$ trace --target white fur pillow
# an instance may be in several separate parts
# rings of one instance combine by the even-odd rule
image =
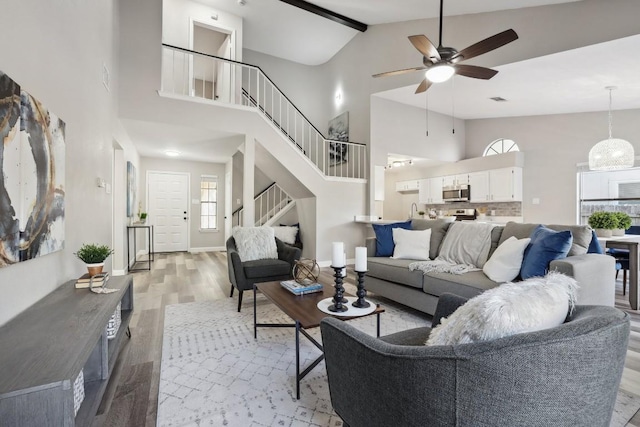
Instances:
[[[517,334],[552,328],[563,323],[575,304],[575,295],[578,285],[575,279],[557,272],[551,272],[543,277],[536,277],[516,283],[509,282],[484,292],[468,301],[432,330],[426,344],[431,345],[453,345],[492,340]]]
[[[278,259],[278,254],[275,239],[274,230],[270,227],[234,227],[232,232],[241,261],[248,261],[262,259]]]
[[[518,239],[512,235],[496,248],[490,259],[483,265],[483,272],[492,280],[496,282],[501,283],[512,281],[519,275],[523,259],[525,249],[531,240],[530,238]]]
[[[298,234],[298,227],[292,226],[273,226],[275,237],[284,242],[291,245],[295,243],[297,232]]]
[[[393,228],[392,231],[393,240],[395,245],[392,258],[396,259],[429,260],[430,243],[431,235],[431,229],[421,230],[408,230],[401,228]]]

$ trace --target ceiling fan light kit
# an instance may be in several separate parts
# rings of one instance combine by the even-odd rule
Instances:
[[[423,55],[423,66],[375,74],[373,77],[380,77],[404,74],[411,72],[426,70],[424,78],[414,93],[424,92],[434,83],[438,83],[446,81],[454,74],[472,78],[489,80],[498,72],[492,69],[473,65],[459,64],[461,62],[483,54],[515,41],[518,37],[517,33],[512,29],[504,31],[474,44],[460,51],[450,47],[442,46],[443,0],[440,0],[439,30],[439,44],[437,48],[425,35],[414,35],[408,37],[413,46]]]
[[[634,166],[635,155],[633,146],[628,141],[621,139],[612,137],[612,91],[618,88],[613,86],[609,86],[604,89],[609,90],[609,112],[608,116],[609,134],[608,139],[602,140],[592,147],[589,153],[589,166],[590,170],[614,170],[630,168]]]
[[[439,83],[444,82],[448,80],[452,77],[455,72],[455,70],[453,66],[446,64],[438,64],[427,69],[425,73],[426,79],[433,83]]]

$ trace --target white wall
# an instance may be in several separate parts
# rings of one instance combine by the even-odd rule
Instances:
[[[65,282],[82,274],[86,267],[73,255],[83,242],[94,242],[112,245],[112,196],[96,186],[96,178],[100,177],[112,184],[113,139],[118,139],[130,156],[135,157],[135,152],[124,138],[118,138],[116,117],[119,74],[117,51],[117,0],[107,0],[99,2],[32,2],[12,1],[3,3],[2,12],[4,18],[3,29],[5,36],[0,39],[0,49],[3,53],[1,69],[66,123],[65,232],[65,247],[62,251],[0,269],[0,324],[4,323]],[[109,68],[111,86],[109,91],[102,85],[103,63]],[[107,269],[111,269],[111,259],[108,258]]]
[[[608,136],[607,112],[474,120],[467,120],[467,157],[480,157],[489,143],[500,138],[513,139],[525,153],[523,192],[524,196],[523,207],[524,221],[529,222],[572,224],[576,222],[577,214],[577,164],[588,162],[588,153],[591,147]],[[640,110],[622,110],[614,112],[613,136],[631,141],[636,153],[640,152],[640,119]],[[541,204],[532,204],[533,198],[538,198]]]
[[[225,244],[224,221],[225,208],[224,204],[225,198],[225,163],[211,163],[143,157],[141,161],[141,179],[140,198],[143,202],[143,210],[147,200],[147,171],[154,171],[190,173],[190,191],[189,212],[190,218],[189,239],[189,251],[214,250],[220,250],[224,248]],[[200,203],[193,203],[193,199],[199,201],[200,193],[200,179],[201,175],[213,175],[218,177],[218,203],[217,207],[218,231],[200,231]]]

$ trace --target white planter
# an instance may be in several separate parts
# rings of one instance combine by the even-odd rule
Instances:
[[[623,228],[619,229],[613,229],[612,232],[612,236],[624,236],[625,234],[625,229],[621,229]]]
[[[595,231],[597,236],[600,237],[611,237],[612,235],[612,230],[610,229],[600,229],[596,228]]]

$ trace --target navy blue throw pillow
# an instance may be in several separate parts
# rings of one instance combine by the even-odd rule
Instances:
[[[532,233],[530,237],[531,241],[524,253],[524,257],[520,273],[523,280],[533,277],[540,277],[546,275],[551,261],[564,258],[566,257],[571,247],[573,238],[570,230],[562,231],[555,231],[548,228],[543,225],[539,225]]]
[[[597,238],[596,232],[592,230],[592,238],[588,248],[587,253],[591,253],[604,254],[604,251]]]
[[[410,221],[387,224],[372,224],[376,237],[376,252],[375,256],[385,257],[389,257],[393,255],[394,247],[395,247],[393,239],[392,230],[394,228],[401,228],[411,230],[411,219]]]

